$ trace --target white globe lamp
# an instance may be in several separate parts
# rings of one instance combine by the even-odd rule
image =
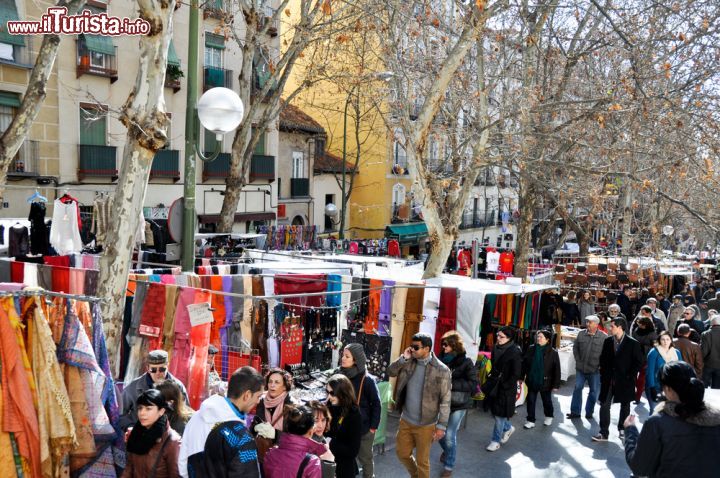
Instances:
[[[211,131],[216,134],[218,141],[222,140],[223,135],[235,130],[242,121],[244,113],[244,106],[238,94],[230,89],[222,87],[217,87],[210,89],[202,95],[198,102],[197,107],[198,116],[201,123],[204,128]]]
[[[332,219],[336,219],[339,214],[339,212],[337,208],[334,204],[330,203],[326,205],[324,209],[325,215]]]

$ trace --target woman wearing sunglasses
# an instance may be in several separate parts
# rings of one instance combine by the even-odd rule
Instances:
[[[455,464],[457,444],[457,434],[460,424],[472,402],[471,397],[476,392],[477,382],[477,371],[472,361],[466,355],[463,341],[457,331],[449,331],[442,336],[440,360],[450,368],[452,380],[451,391],[451,412],[445,435],[439,442],[443,450],[440,460],[445,466],[441,478],[447,478],[451,476]]]
[[[349,379],[345,376],[340,374],[335,374],[329,380],[326,386],[326,391],[328,395],[328,407],[332,418],[328,435],[330,439],[330,451],[335,457],[337,478],[346,478],[355,477],[358,471],[356,461],[360,449],[362,422],[362,418],[356,402],[356,398],[353,386]]]

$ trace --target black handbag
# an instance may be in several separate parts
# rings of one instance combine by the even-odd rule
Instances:
[[[471,392],[451,391],[451,407],[458,408],[466,406],[469,401],[471,396]]]
[[[502,372],[496,377],[490,375],[485,382],[481,387],[481,389],[486,398],[495,398],[498,393],[499,387],[502,377]]]

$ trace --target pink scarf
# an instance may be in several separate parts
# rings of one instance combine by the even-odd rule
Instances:
[[[266,394],[263,400],[265,409],[265,418],[266,422],[272,425],[276,430],[283,431],[283,415],[284,403],[287,396],[287,392],[285,392],[275,398],[271,398]],[[268,409],[274,408],[274,414],[271,416]]]

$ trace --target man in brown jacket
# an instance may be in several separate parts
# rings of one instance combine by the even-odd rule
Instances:
[[[674,345],[681,353],[683,360],[689,364],[694,368],[697,377],[702,377],[703,369],[703,357],[700,345],[690,340],[691,327],[685,323],[678,326],[678,338],[674,339]]]
[[[396,440],[396,454],[412,478],[430,478],[430,450],[432,443],[444,437],[450,413],[451,391],[451,371],[432,352],[432,339],[428,334],[418,333],[412,337],[411,344],[398,359],[386,369],[390,377],[397,377],[395,400],[397,410],[401,412],[400,422]],[[412,456],[415,448],[416,458]]]

